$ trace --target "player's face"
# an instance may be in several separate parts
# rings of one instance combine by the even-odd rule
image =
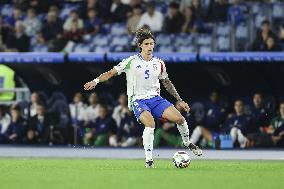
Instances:
[[[152,38],[148,38],[147,40],[146,38],[140,46],[141,50],[142,48],[142,53],[144,53],[148,55],[151,55],[153,52],[155,44],[154,40]]]

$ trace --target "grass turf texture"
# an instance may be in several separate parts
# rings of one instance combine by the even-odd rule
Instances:
[[[117,189],[128,188],[134,189],[139,188],[153,188],[157,189],[162,188],[180,188],[184,187],[201,189],[200,188],[210,189],[214,188],[225,189],[231,189],[235,188],[240,189],[246,188],[253,189],[278,189],[284,186],[284,161],[217,161],[193,160],[188,169],[178,169],[173,166],[170,160],[156,160],[156,169],[144,169],[144,160],[109,160],[87,159],[0,159],[0,188],[15,189],[15,188],[32,189],[48,189],[52,188],[65,189],[69,188],[84,189],[97,188],[95,189],[113,188]]]

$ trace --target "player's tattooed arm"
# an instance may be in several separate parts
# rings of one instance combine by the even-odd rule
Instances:
[[[181,98],[174,86],[168,77],[166,78],[161,80],[162,83],[166,90],[173,96],[177,99],[178,103],[178,105],[184,109],[187,113],[190,111],[189,105],[181,99]]]
[[[164,78],[166,79],[161,79],[161,81],[166,90],[173,96],[174,96],[174,97],[178,102],[182,102],[183,101],[178,93],[176,89],[172,83],[169,78]]]

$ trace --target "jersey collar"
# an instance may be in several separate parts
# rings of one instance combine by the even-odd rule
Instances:
[[[145,60],[140,53],[138,53],[138,57],[142,60],[146,62],[149,62],[153,60],[154,56],[152,56],[152,58],[148,61]]]

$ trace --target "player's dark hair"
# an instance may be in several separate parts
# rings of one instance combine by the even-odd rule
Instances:
[[[145,39],[147,39],[152,38],[155,42],[155,38],[150,29],[148,26],[145,26],[135,31],[136,43],[138,46],[142,44]]]

